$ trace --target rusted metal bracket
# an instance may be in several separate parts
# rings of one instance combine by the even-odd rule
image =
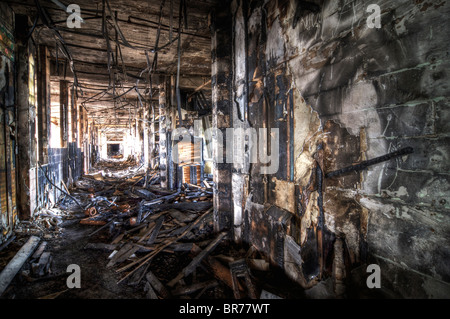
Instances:
[[[389,153],[385,155],[368,160],[362,162],[358,164],[353,165],[337,170],[328,173],[324,176],[328,178],[344,174],[350,172],[354,171],[358,171],[366,169],[370,166],[401,156],[413,153],[413,147],[406,147],[401,149],[394,152]]]

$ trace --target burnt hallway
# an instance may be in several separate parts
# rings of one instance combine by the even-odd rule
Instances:
[[[450,4],[445,1],[382,1],[204,0],[106,0],[86,1],[28,0],[0,1],[0,290],[1,299],[65,298],[70,299],[255,299],[450,298],[450,214],[448,76],[450,59],[448,41]],[[68,265],[80,268],[82,288],[67,287]],[[370,287],[369,269],[374,269],[377,276]]]

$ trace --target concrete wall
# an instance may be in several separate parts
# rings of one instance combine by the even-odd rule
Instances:
[[[15,65],[14,61],[15,57],[14,52],[15,40],[13,35],[14,21],[14,16],[12,11],[6,4],[0,3],[0,33],[1,37],[0,46],[0,243],[8,239],[11,235],[17,219],[16,190],[16,168],[15,153],[16,119],[14,89],[14,71]]]
[[[2,39],[0,45],[0,204],[0,244],[12,234],[16,222],[20,219],[29,219],[41,207],[49,207],[56,203],[61,193],[52,183],[63,189],[62,180],[67,185],[79,178],[83,172],[83,150],[79,148],[77,142],[57,141],[65,135],[61,132],[61,113],[58,105],[64,98],[60,98],[59,89],[52,98],[50,91],[50,71],[48,58],[44,47],[36,47],[27,36],[30,22],[27,16],[17,15],[6,5],[2,3],[0,9]],[[56,139],[55,148],[48,144],[52,136]],[[51,116],[59,125],[49,125]],[[71,126],[74,134],[77,130],[77,125]],[[66,96],[66,106],[68,106],[68,101]],[[55,103],[51,108],[51,101]]]
[[[447,20],[450,4],[444,1],[377,1],[381,13],[380,28],[369,28],[373,11],[367,11],[372,1],[235,1],[230,4],[232,19],[230,61],[223,59],[224,78],[231,78],[231,98],[229,127],[279,129],[279,169],[275,174],[265,175],[260,173],[262,163],[250,164],[249,150],[240,155],[241,165],[233,164],[231,180],[224,185],[232,188],[232,227],[235,239],[254,244],[268,255],[272,262],[288,270],[289,275],[306,287],[314,285],[314,279],[333,278],[334,282],[344,282],[348,288],[335,291],[338,296],[357,294],[365,288],[366,264],[375,263],[381,266],[382,292],[388,296],[411,297],[450,297],[450,271],[448,265],[450,259],[449,180],[448,72],[449,60],[446,36],[450,30]],[[325,173],[408,146],[414,147],[414,153],[373,166],[365,171],[324,179],[321,188],[319,182]],[[292,237],[301,249],[302,264],[297,259],[278,255],[285,242],[279,231]],[[219,86],[213,82],[213,107],[220,100],[214,92]],[[215,47],[226,46],[219,42]]]
[[[42,166],[42,169],[39,169],[38,177],[37,208],[46,207],[50,207],[56,203],[62,194],[60,190],[53,186],[52,183],[62,189],[64,189],[62,182],[67,186],[81,177],[83,173],[83,162],[84,154],[80,148],[77,148],[75,143],[69,143],[68,148],[50,148],[48,152],[49,156],[48,164]],[[47,178],[47,177],[51,180],[51,184]]]

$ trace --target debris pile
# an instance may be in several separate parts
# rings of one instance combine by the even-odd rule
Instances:
[[[134,159],[130,158],[125,164],[113,161],[103,162],[95,174],[85,175],[66,190],[57,207],[42,210],[33,220],[23,226],[39,231],[58,233],[62,230],[60,226],[62,219],[72,219],[69,224],[86,232],[80,249],[100,252],[104,257],[104,267],[114,272],[117,285],[129,285],[142,292],[148,299],[182,298],[186,299],[263,298],[277,298],[288,296],[268,282],[273,270],[266,258],[252,246],[248,248],[234,243],[228,232],[213,232],[213,180],[206,178],[201,180],[201,185],[185,183],[175,192],[159,188],[155,181],[159,180],[159,171],[141,170],[134,165]],[[43,241],[31,257],[21,274],[26,281],[32,282],[52,277],[52,254],[46,250],[47,242]],[[272,277],[278,283],[279,277]]]
[[[43,237],[48,239],[58,237],[62,233],[63,229],[60,225],[64,220],[72,218],[72,215],[67,211],[61,209],[57,207],[51,208],[42,208],[37,211],[30,220],[19,221],[17,226],[14,231],[18,234],[25,235],[27,234],[32,235],[43,235]]]
[[[44,276],[52,274],[51,266],[52,267],[53,258],[50,252],[45,251],[47,245],[47,241],[43,241],[37,249],[32,256],[30,261],[31,267],[31,276],[35,278]],[[22,275],[25,276],[28,274],[23,272]]]
[[[255,298],[260,297],[250,270],[267,271],[270,266],[262,259],[255,259],[253,250],[246,251],[234,248],[227,232],[213,233],[213,181],[206,179],[202,180],[202,186],[186,183],[176,191],[163,190],[151,183],[159,177],[159,172],[146,172],[124,175],[116,169],[114,178],[99,174],[85,176],[77,182],[71,192],[82,204],[84,211],[80,224],[96,227],[89,235],[90,240],[84,248],[108,251],[108,256],[105,262],[106,268],[113,269],[118,275],[118,284],[127,284],[133,286],[141,286],[148,298],[156,299],[179,298]]]
[[[47,243],[46,241],[42,242],[39,246],[40,238],[36,236],[30,236],[24,245],[19,250],[3,269],[0,274],[0,297],[7,289],[17,273],[22,269],[21,273],[21,277],[30,282],[36,281],[43,277],[47,277],[52,274],[52,266],[53,258],[50,252],[46,251]]]

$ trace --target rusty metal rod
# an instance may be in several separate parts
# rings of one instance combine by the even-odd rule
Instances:
[[[363,170],[370,166],[401,156],[413,153],[413,147],[406,147],[399,150],[389,153],[385,155],[368,160],[362,162],[358,164],[353,165],[337,170],[327,173],[324,177],[328,178],[344,174],[353,171],[358,171]]]
[[[84,211],[85,209],[77,200],[76,198],[69,194],[65,191],[53,183],[45,171],[42,167],[39,161],[38,163],[39,167],[43,173],[44,176],[50,184],[72,199],[73,199],[76,204]]]

